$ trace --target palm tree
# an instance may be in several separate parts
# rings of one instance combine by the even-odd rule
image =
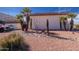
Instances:
[[[60,17],[60,28],[62,31],[62,25],[64,18],[65,17]]]
[[[71,17],[70,26],[70,30],[72,30],[74,25],[74,21],[73,20],[77,15],[73,13],[69,13],[68,16],[70,19]]]
[[[32,11],[29,8],[25,7],[21,12],[23,13],[24,16],[28,16],[26,17],[27,20],[26,20],[27,21],[27,24],[26,24],[26,31],[28,30],[29,22],[30,21],[30,16],[29,13]],[[27,14],[27,15],[26,15]]]
[[[23,17],[21,14],[17,14],[19,15],[16,15],[16,17],[18,20],[18,21],[22,20],[22,16]]]
[[[21,14],[17,14],[19,15],[16,15],[17,21],[19,21],[21,25],[22,31],[23,29],[23,21],[22,20],[23,16]]]
[[[22,13],[31,12],[31,11],[28,7],[24,7],[26,8],[23,8],[22,12],[21,10]]]
[[[62,31],[63,26],[62,28],[63,25],[65,30],[66,30],[66,25],[67,17],[60,17],[60,28]]]

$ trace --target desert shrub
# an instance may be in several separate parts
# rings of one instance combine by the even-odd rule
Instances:
[[[0,18],[0,24],[5,24],[5,21],[2,21]]]
[[[23,50],[22,43],[23,43],[23,39],[22,41],[23,37],[21,35],[14,33],[12,34],[11,34],[5,37],[0,39],[0,50],[4,50],[13,51]]]
[[[79,29],[79,25],[75,25],[76,29]]]

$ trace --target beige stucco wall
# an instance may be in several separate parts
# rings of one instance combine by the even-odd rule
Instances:
[[[46,29],[46,21],[48,18],[49,22],[49,28],[52,29],[60,29],[60,17],[65,16],[67,15],[43,15],[41,16],[30,16],[30,17],[32,20],[32,28],[35,29]]]

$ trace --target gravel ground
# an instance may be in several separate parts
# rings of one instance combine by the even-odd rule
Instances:
[[[69,31],[51,31],[49,36],[45,33],[43,33],[39,34],[41,33],[30,32],[26,33],[21,31],[22,30],[16,30],[18,31],[14,31],[6,33],[0,33],[0,37],[3,37],[11,33],[15,32],[20,34],[25,38],[24,41],[26,43],[29,45],[30,50],[35,51],[79,51],[79,32],[75,32],[73,33]]]

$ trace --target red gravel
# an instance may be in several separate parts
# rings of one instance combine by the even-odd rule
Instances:
[[[74,32],[74,35],[72,32],[66,31],[53,31],[49,32],[52,33],[48,36],[45,34],[29,33],[25,33],[21,31],[13,31],[13,32],[7,33],[0,33],[0,37],[1,37],[8,34],[15,32],[17,33],[21,33],[19,34],[24,35],[22,36],[26,39],[23,41],[29,45],[31,50],[34,51],[73,51],[71,50],[76,51],[78,50],[79,52],[79,33],[78,32]]]
[[[72,32],[66,32],[66,31],[53,31],[52,33],[55,33],[50,35],[52,35],[52,37],[49,36],[47,36],[43,34],[41,35],[41,34],[36,34],[35,36],[34,34],[25,35],[25,38],[26,39],[25,42],[27,42],[30,45],[32,51],[33,50],[33,51],[62,51],[65,50],[66,51],[68,50],[68,51],[72,51],[72,50],[79,50],[79,33],[75,33],[74,35]],[[56,34],[56,35],[55,34]]]

